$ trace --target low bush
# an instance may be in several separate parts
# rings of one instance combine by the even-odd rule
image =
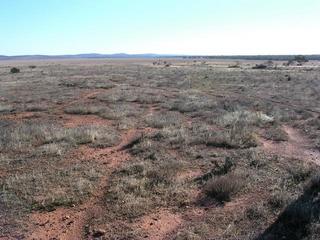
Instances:
[[[256,64],[256,65],[251,68],[253,69],[267,69],[268,66],[263,64]]]
[[[281,128],[277,126],[275,127],[273,127],[267,128],[264,134],[264,136],[266,139],[278,142],[283,141],[288,141],[289,138],[287,132],[286,132]]]
[[[0,113],[4,113],[11,112],[15,110],[13,106],[11,105],[4,104],[0,104]]]
[[[217,200],[220,202],[225,202],[230,201],[233,196],[242,189],[245,184],[244,181],[243,177],[240,176],[232,173],[229,174],[215,177],[207,182],[204,188],[204,190],[205,194],[209,197]]]
[[[70,106],[65,109],[64,112],[70,114],[76,114],[83,115],[96,114],[100,113],[103,109],[103,107],[97,106],[83,106],[79,105],[77,106]]]
[[[20,71],[20,69],[15,67],[12,67],[10,70],[10,72],[13,74],[21,72]]]
[[[180,162],[174,159],[167,159],[166,156],[157,156],[156,159],[144,159],[144,161],[134,163],[114,173],[110,187],[105,198],[108,210],[110,216],[115,215],[120,218],[128,219],[136,218],[147,213],[156,207],[180,206],[185,204],[190,201],[189,194],[184,184],[175,180],[177,174],[180,170],[182,166]]]
[[[281,191],[276,191],[269,197],[268,202],[269,206],[274,210],[277,211],[282,209],[289,203],[290,197],[287,192]]]
[[[182,121],[182,117],[179,113],[175,112],[164,112],[160,113],[157,113],[151,114],[146,117],[146,122],[150,127],[159,128],[167,127],[171,125],[180,125]]]

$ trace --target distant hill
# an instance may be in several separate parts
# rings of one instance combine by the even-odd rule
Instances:
[[[10,56],[0,55],[0,60],[35,60],[56,59],[94,59],[115,58],[155,58],[164,57],[168,57],[171,55],[151,54],[153,53],[143,54],[128,54],[124,53],[108,54],[88,53],[86,54],[65,55],[24,55]]]
[[[0,55],[0,60],[32,60],[69,59],[94,59],[127,58],[173,58],[196,59],[220,59],[243,60],[277,60],[286,61],[292,59],[296,55],[231,55],[233,56],[223,55],[216,56],[210,55],[206,56],[188,55],[178,55],[156,54],[151,53],[143,54],[129,54],[123,53],[109,54],[89,53],[84,54],[66,55],[26,55],[10,56]],[[320,55],[305,55],[308,60],[320,60]]]
[[[298,55],[223,55],[213,56],[207,55],[209,56],[203,56],[192,55],[188,56],[182,56],[183,58],[202,59],[222,59],[241,60],[264,60],[283,61],[287,61],[293,59],[293,58]],[[315,54],[313,55],[302,55],[304,56],[309,60],[320,60],[320,56],[319,54]]]

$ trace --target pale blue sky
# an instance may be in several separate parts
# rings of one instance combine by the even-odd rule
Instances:
[[[43,54],[108,53],[157,53],[180,54],[313,54],[320,54],[320,0],[0,0],[0,55]]]

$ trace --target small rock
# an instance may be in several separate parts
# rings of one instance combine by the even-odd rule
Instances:
[[[68,222],[67,225],[70,225],[75,222],[72,220]]]
[[[91,236],[95,237],[95,238],[104,236],[106,233],[107,232],[103,229],[95,229],[97,230],[93,230],[93,235]]]
[[[63,217],[62,220],[63,221],[70,219],[70,217],[71,216],[67,215]]]
[[[39,226],[44,226],[49,223],[49,220],[46,221],[42,223],[38,223]]]

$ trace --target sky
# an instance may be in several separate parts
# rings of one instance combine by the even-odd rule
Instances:
[[[51,55],[89,53],[149,53],[172,54],[215,55],[285,54],[320,54],[320,0],[0,0],[0,55],[47,54]]]

